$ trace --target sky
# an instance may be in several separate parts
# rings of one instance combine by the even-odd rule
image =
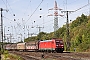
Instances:
[[[25,40],[23,39],[28,37],[28,36],[30,37],[32,33],[33,35],[33,36],[38,34],[39,33],[39,29],[36,27],[42,27],[41,30],[41,31],[49,33],[54,31],[54,27],[53,29],[54,23],[54,16],[48,16],[49,14],[53,14],[54,12],[53,10],[49,10],[50,8],[54,8],[54,4],[55,0],[0,0],[0,8],[3,8],[4,9],[3,14],[3,29],[6,39],[6,41],[10,40],[11,37],[11,42],[17,42],[22,40],[20,39]],[[58,8],[61,8],[62,10],[57,12],[60,14],[65,16],[62,16],[64,17],[58,16],[58,24],[59,28],[66,24],[66,13],[61,13],[61,11],[67,11],[65,10],[73,11],[78,10],[75,12],[69,13],[69,20],[73,20],[68,22],[71,23],[73,21],[79,16],[83,13],[83,14],[88,15],[90,14],[90,5],[88,5],[86,4],[90,3],[89,2],[89,0],[56,0],[57,2]],[[5,11],[8,10],[8,12]],[[1,22],[0,20],[0,25],[1,23]],[[42,16],[41,18],[39,17]],[[85,4],[86,5],[87,5],[86,7]],[[83,7],[84,5],[85,7]],[[0,30],[1,32],[1,28]],[[29,36],[28,34],[29,32]],[[1,16],[0,18],[1,19]]]

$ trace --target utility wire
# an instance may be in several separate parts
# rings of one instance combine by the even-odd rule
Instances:
[[[50,20],[44,23],[44,24],[49,23],[47,22],[54,21],[52,20],[54,19]],[[48,28],[51,24],[55,24],[53,23],[50,24],[46,26],[45,24],[45,27]],[[65,17],[64,15],[63,18],[60,19],[66,18]],[[43,25],[43,23],[41,24],[39,25]],[[38,33],[38,32],[39,31],[35,32]],[[34,27],[36,27],[35,25]],[[50,28],[49,30],[51,30]],[[52,25],[52,27],[53,27],[53,26]]]
[[[16,22],[14,22],[18,25],[16,26],[20,28],[18,29],[21,29],[21,27],[20,23]],[[11,21],[13,21],[9,19],[9,18],[2,16],[5,18]]]
[[[76,11],[75,9],[75,12],[89,5],[90,3],[89,3],[85,5],[80,8],[79,7]]]
[[[8,12],[11,14],[11,17],[14,14],[12,8],[10,7],[10,5],[7,0],[6,0],[6,3],[4,2],[4,0],[2,0],[5,6],[5,5]],[[8,8],[7,5],[9,6],[10,10],[8,11]],[[11,10],[11,11],[10,11]]]
[[[7,3],[11,10],[12,14],[14,14],[12,9],[9,3],[8,4],[8,0]]]
[[[28,9],[29,7],[30,4],[31,6],[31,0],[30,0],[28,5],[25,11],[26,13]],[[31,11],[32,13],[32,9],[31,7]],[[24,14],[25,16],[25,13]]]
[[[7,0],[6,0],[6,3],[4,2],[4,0],[2,0],[5,5],[7,10],[8,8],[7,5],[9,6],[10,9],[8,12],[11,14],[12,17],[12,14],[14,14],[12,8],[10,7],[10,5]],[[11,10],[11,12],[10,11]],[[12,13],[11,13],[12,12]]]
[[[43,1],[44,0],[42,0],[40,4],[39,4],[35,10],[31,15],[27,21],[26,20],[25,25],[28,21],[33,15],[39,7]]]

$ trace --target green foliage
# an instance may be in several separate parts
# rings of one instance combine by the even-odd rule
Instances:
[[[4,50],[4,56],[5,60],[8,58],[9,54],[7,50]]]
[[[66,28],[64,27],[60,28],[56,31],[56,34],[57,38],[61,38],[65,35],[66,31]]]
[[[30,37],[24,40],[25,42],[37,40],[37,36],[32,36],[34,37]]]
[[[80,18],[79,16],[75,21],[73,21],[71,25],[71,30],[73,31],[69,32],[73,34],[73,36],[71,35],[72,36],[71,39],[71,49],[73,52],[75,47],[76,49],[76,51],[87,51],[85,50],[90,49],[89,46],[90,48],[90,25],[89,21],[90,23],[90,18],[87,18],[87,15],[86,17],[83,13]]]
[[[78,35],[75,37],[74,44],[76,46],[78,46],[81,42],[82,44],[82,37]]]
[[[82,24],[83,22],[85,24],[88,20],[87,15],[86,17],[83,13],[81,16],[82,17],[77,17],[76,20],[73,21],[70,27],[71,28],[77,27],[78,26]]]
[[[82,52],[88,50],[86,49],[90,49],[90,44],[85,43],[81,43],[80,45],[79,43],[79,47],[78,45],[76,50],[79,52]]]
[[[44,32],[40,32],[37,36],[37,40],[41,40],[46,39],[43,37],[47,34]]]
[[[24,60],[24,59],[17,55],[13,54],[9,54],[7,50],[4,50],[3,57],[5,57],[1,60],[9,60],[7,59],[14,60]]]

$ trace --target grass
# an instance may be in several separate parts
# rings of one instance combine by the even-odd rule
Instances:
[[[24,60],[24,59],[17,55],[11,54],[7,52],[9,51],[4,51],[3,56],[4,58],[1,60]]]

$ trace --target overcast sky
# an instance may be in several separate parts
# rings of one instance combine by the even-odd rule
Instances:
[[[16,38],[17,40],[20,40],[21,38],[18,37],[21,37],[21,35],[20,34],[22,34],[22,40],[24,37],[27,38],[28,37],[28,32],[29,32],[29,34],[34,33],[34,34],[38,34],[39,33],[39,29],[35,27],[39,27],[40,26],[40,27],[45,27],[40,30],[44,32],[48,32],[49,33],[49,32],[53,32],[54,31],[53,26],[54,26],[54,20],[53,19],[54,19],[54,16],[48,16],[49,14],[53,14],[54,11],[51,11],[49,10],[50,8],[54,8],[54,2],[55,2],[55,0],[0,0],[0,8],[6,9],[6,10],[9,10],[7,13],[6,11],[3,11],[3,20],[4,22],[3,22],[3,26],[5,28],[5,34],[6,34],[6,36],[8,36],[9,39],[9,35],[7,35],[7,34],[10,34],[10,33],[13,34],[12,37]],[[76,17],[80,16],[82,13],[86,15],[89,15],[89,7],[90,7],[90,5],[87,5],[89,0],[56,0],[57,1],[58,8],[64,9],[62,11],[65,11],[65,10],[71,10],[72,11],[78,10],[79,11],[73,12],[72,14],[69,14],[69,20],[72,20],[72,21],[76,19]],[[58,25],[59,25],[59,28],[62,27],[65,23],[66,22],[66,18],[65,17],[67,16],[64,13],[62,13],[60,11],[58,11],[60,15],[61,14],[64,15],[64,17],[61,17],[59,16],[59,18],[58,18]],[[81,7],[85,6],[84,8]],[[80,10],[77,9],[81,8]],[[40,16],[43,16],[40,18]],[[34,28],[31,28],[31,27],[34,27]],[[86,4],[87,6],[85,6]],[[42,9],[41,11],[40,9]],[[26,26],[24,27],[24,26]],[[1,17],[0,18],[1,18]],[[30,35],[29,36],[30,36]]]

